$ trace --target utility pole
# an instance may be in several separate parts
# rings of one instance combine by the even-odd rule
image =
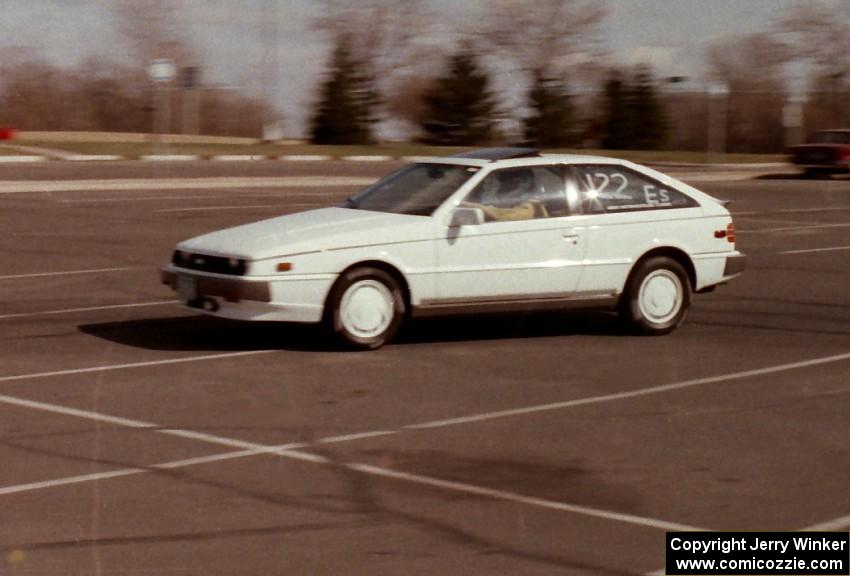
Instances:
[[[187,66],[182,69],[181,88],[181,102],[182,106],[181,115],[181,133],[186,134],[195,135],[199,133],[199,103],[198,74],[199,70],[197,66]]]
[[[726,152],[727,144],[728,103],[729,89],[725,83],[716,83],[709,86],[708,91],[707,135],[706,140],[706,152],[711,153],[722,154]]]
[[[173,61],[169,59],[156,59],[149,64],[147,71],[150,78],[155,83],[156,99],[152,131],[156,137],[157,147],[162,147],[165,133],[169,130],[171,113],[170,108],[170,83],[174,78],[176,71]]]
[[[280,62],[279,55],[279,3],[275,0],[266,0],[264,8],[259,12],[261,20],[259,24],[263,48],[260,71],[260,100],[270,104],[277,93]],[[282,128],[277,120],[272,117],[271,109],[267,109],[264,115],[261,139],[265,141],[273,141],[282,139]]]

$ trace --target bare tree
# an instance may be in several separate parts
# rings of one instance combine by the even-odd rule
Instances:
[[[416,115],[423,105],[424,92],[439,72],[443,62],[441,54],[427,44],[433,40],[434,19],[419,0],[365,0],[355,3],[345,0],[321,0],[321,15],[314,22],[314,27],[327,35],[335,46],[344,40],[351,46],[351,57],[368,81],[366,87],[377,96],[378,105],[375,111],[379,120],[394,117],[402,121],[409,131],[415,131],[417,124]],[[398,87],[404,87],[404,97],[399,93]],[[415,103],[407,98],[415,98]]]
[[[514,62],[518,67],[526,72],[560,76],[598,61],[603,53],[601,42],[600,28],[608,12],[606,5],[596,0],[535,0],[534,4],[521,0],[491,0],[479,24],[473,31],[482,44],[498,52],[500,57]]]
[[[801,4],[787,12],[781,25],[789,38],[789,46],[797,59],[809,62],[814,67],[809,88],[811,92],[806,113],[806,124],[810,130],[850,123],[850,112],[846,107],[847,96],[850,91],[850,2],[842,1],[832,5],[808,3]]]
[[[806,59],[815,65],[820,74],[830,75],[837,72],[846,75],[850,72],[850,3],[840,2],[830,5],[807,2],[789,10],[782,22],[783,28],[790,36],[790,44],[796,57]]]
[[[186,39],[185,31],[181,27],[181,20],[178,3],[174,0],[119,0],[114,4],[113,11],[117,30],[125,39],[133,57],[140,66],[144,66],[152,60],[158,58],[169,58],[180,64],[191,64],[196,58],[194,51]]]
[[[315,28],[328,34],[334,41],[344,36],[349,39],[356,59],[369,65],[376,76],[388,77],[410,65],[419,38],[425,35],[433,22],[418,0],[363,0],[353,4],[350,0],[322,0],[322,15],[314,21]]]
[[[783,140],[782,110],[787,100],[787,89],[782,70],[791,57],[786,46],[766,32],[721,39],[709,48],[708,57],[711,73],[715,81],[725,86],[726,100],[727,146],[730,152],[777,152],[782,150]]]

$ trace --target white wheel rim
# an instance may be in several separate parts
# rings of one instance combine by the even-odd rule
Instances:
[[[348,333],[360,338],[370,338],[381,334],[389,328],[394,315],[394,300],[391,292],[387,286],[376,280],[362,280],[353,284],[347,288],[341,300],[340,307],[340,320],[343,327]]]
[[[682,306],[682,297],[683,289],[681,281],[673,271],[663,269],[653,271],[643,279],[640,289],[638,303],[642,316],[648,321],[654,324],[663,324],[673,319],[679,312]]]

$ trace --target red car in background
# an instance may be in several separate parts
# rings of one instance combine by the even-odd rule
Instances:
[[[788,151],[794,164],[803,168],[805,175],[810,176],[850,173],[850,129],[834,129],[816,132],[808,143],[790,147]]]

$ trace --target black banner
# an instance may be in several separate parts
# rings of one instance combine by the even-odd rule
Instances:
[[[808,575],[831,576],[850,575],[850,533],[846,532],[667,532],[666,537],[666,574],[671,576],[688,575],[757,575],[761,576],[782,575]]]

